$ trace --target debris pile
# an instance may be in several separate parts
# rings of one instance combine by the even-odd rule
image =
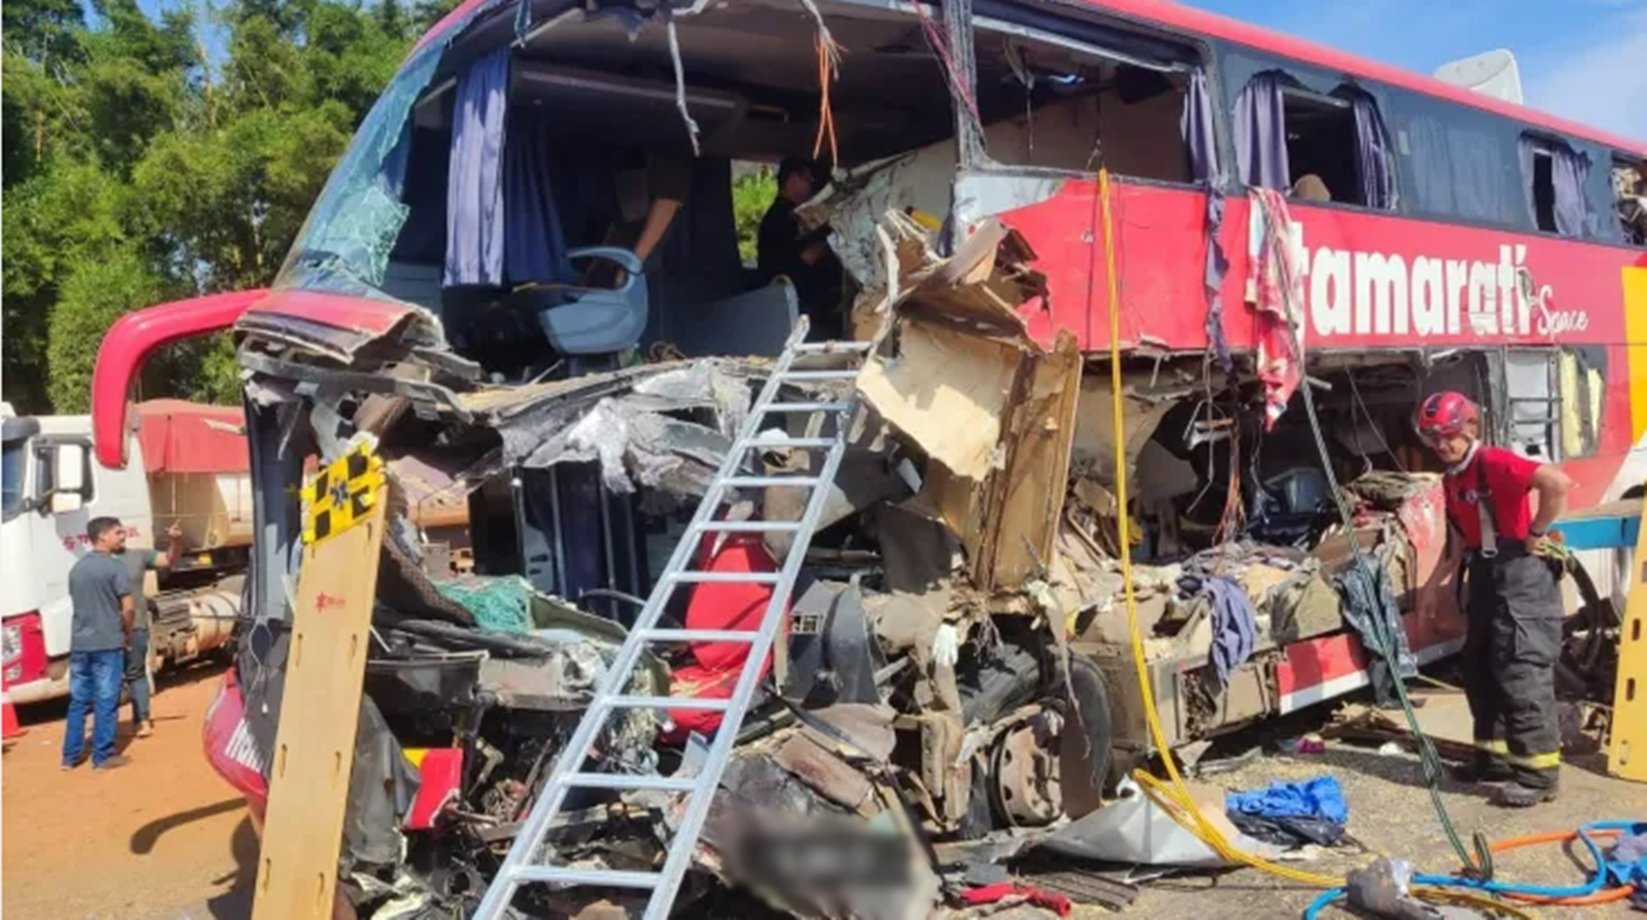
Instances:
[[[1299,705],[1282,677],[1289,643],[1401,624],[1366,622],[1385,606],[1358,604],[1356,591],[1391,592],[1405,608],[1437,572],[1445,526],[1437,477],[1372,469],[1331,495],[1309,454],[1267,455],[1264,439],[1296,438],[1251,375],[1215,389],[1185,363],[1160,360],[1125,367],[1126,455],[1140,488],[1129,508],[1114,497],[1108,373],[1092,373],[1071,334],[1032,335],[1034,312],[1048,295],[1026,240],[990,218],[945,255],[937,231],[893,209],[875,227],[886,257],[860,296],[856,326],[874,329],[874,344],[854,379],[803,383],[785,401],[858,405],[778,641],[703,829],[694,874],[679,897],[713,913],[764,907],[811,917],[920,917],[942,905],[1127,903],[1131,883],[1081,873],[1092,837],[1165,816],[1097,811],[1132,765],[1150,753],[1121,600],[1118,518],[1133,515],[1141,625],[1171,744],[1184,744]],[[415,316],[376,339],[307,343],[266,316],[242,324],[252,393],[277,413],[293,454],[336,455],[338,446],[369,435],[387,458],[415,457],[420,492],[389,471],[391,497],[339,879],[356,915],[384,919],[461,915],[484,893],[698,501],[706,492],[772,365],[761,358],[673,361],[508,387],[484,384],[478,367],[435,347]],[[581,790],[546,838],[558,865],[654,872],[682,812],[677,792]],[[212,757],[255,803],[262,800],[289,636],[277,622],[253,626],[209,737]],[[600,771],[692,777],[723,720],[719,710],[684,705],[671,711],[630,708],[601,734],[594,759]],[[758,525],[801,521],[802,503],[770,477],[807,473],[818,456],[790,443],[819,436],[820,413],[793,412],[774,424],[719,518]],[[633,695],[728,698],[749,648],[707,638],[645,659],[629,678]],[[772,596],[771,585],[710,581],[676,593],[665,620],[695,630],[753,629]],[[706,573],[776,572],[795,531],[758,526],[706,533],[690,550]],[[472,574],[429,565],[429,542],[404,518],[410,492],[416,502],[467,500]],[[634,910],[634,893],[526,885],[513,904],[519,916],[575,915],[598,900]],[[1358,575],[1351,540],[1378,561]],[[1413,667],[1406,653],[1383,672],[1393,680]],[[828,353],[805,358],[818,370],[842,366]],[[1337,524],[1339,501],[1354,507],[1353,527]],[[1345,451],[1339,461],[1373,467],[1366,455]]]

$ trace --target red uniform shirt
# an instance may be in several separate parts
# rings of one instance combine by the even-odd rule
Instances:
[[[1449,519],[1460,533],[1467,549],[1480,549],[1482,541],[1481,517],[1478,500],[1483,474],[1490,497],[1498,544],[1524,542],[1528,537],[1533,517],[1530,496],[1533,474],[1543,464],[1503,448],[1481,445],[1460,471],[1447,473],[1443,478]]]

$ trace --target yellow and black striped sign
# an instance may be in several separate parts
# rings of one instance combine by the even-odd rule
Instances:
[[[302,491],[304,511],[304,541],[311,545],[347,530],[361,520],[372,507],[378,493],[386,481],[381,460],[366,443],[361,443],[324,467]]]

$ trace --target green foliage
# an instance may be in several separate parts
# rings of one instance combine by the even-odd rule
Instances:
[[[756,243],[760,221],[776,197],[777,191],[776,179],[770,168],[762,166],[754,170],[736,175],[733,182],[733,208],[740,256],[745,265],[754,265],[757,258]]]
[[[123,313],[155,302],[161,295],[162,282],[136,254],[122,250],[104,254],[102,259],[77,260],[60,287],[58,303],[51,316],[47,354],[50,367],[49,394],[56,411],[67,414],[82,413],[88,410],[91,379],[97,348],[104,332]]]
[[[8,0],[3,5],[3,176],[4,378],[6,398],[24,412],[83,410],[97,347],[109,325],[123,313],[161,301],[269,283],[318,192],[367,109],[402,61],[417,32],[452,8],[456,0],[367,0],[233,0],[212,7],[207,25],[184,6],[150,18],[135,0]],[[232,350],[225,338],[172,348],[144,378],[145,394],[233,400],[238,390]]]

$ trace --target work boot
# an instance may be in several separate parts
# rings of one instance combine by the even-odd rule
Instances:
[[[1449,775],[1457,781],[1468,784],[1496,783],[1507,782],[1513,777],[1509,765],[1502,762],[1483,759],[1477,759],[1466,763],[1454,765],[1449,768]]]
[[[146,719],[138,722],[138,727],[135,733],[135,737],[140,738],[146,738],[152,736],[154,732],[154,724],[152,719]]]
[[[1499,788],[1491,800],[1492,805],[1507,808],[1527,808],[1541,803],[1554,801],[1558,796],[1557,786],[1541,787],[1531,787],[1516,781]]]

